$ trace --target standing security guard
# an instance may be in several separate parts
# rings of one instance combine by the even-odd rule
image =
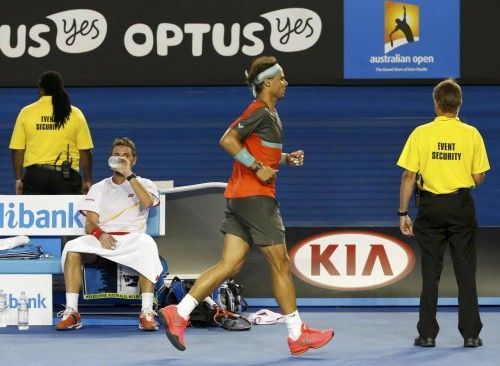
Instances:
[[[458,117],[459,109],[462,103],[462,92],[460,87],[454,80],[448,79],[439,83],[433,90],[434,107],[437,116],[434,121],[417,127],[412,133],[406,143],[397,164],[405,170],[402,176],[400,191],[400,229],[403,234],[409,236],[413,235],[412,221],[408,216],[408,204],[414,188],[417,172],[421,177],[417,187],[420,194],[420,204],[415,224],[415,234],[421,249],[421,268],[423,281],[420,302],[420,310],[417,328],[419,335],[415,340],[415,346],[434,347],[439,328],[436,318],[439,282],[442,269],[444,252],[449,244],[458,287],[459,319],[458,328],[464,339],[464,347],[477,347],[483,345],[479,336],[482,326],[479,313],[476,285],[476,239],[477,225],[474,202],[469,190],[484,182],[485,172],[490,168],[483,140],[477,129],[460,121]]]
[[[12,152],[12,161],[15,178],[15,186],[16,194],[86,194],[92,183],[92,158],[91,151],[93,145],[88,125],[82,112],[77,108],[70,105],[70,99],[63,87],[62,77],[56,71],[46,71],[40,76],[39,85],[39,100],[23,108],[18,115],[13,131],[9,148]],[[82,165],[84,177],[83,182],[79,172],[80,163]],[[23,178],[23,167],[26,168]]]

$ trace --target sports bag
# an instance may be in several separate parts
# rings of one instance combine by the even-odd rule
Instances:
[[[198,304],[190,315],[190,325],[194,327],[206,327],[214,324],[218,325],[227,330],[247,330],[251,328],[251,322],[239,314],[247,308],[246,301],[241,297],[242,287],[232,280],[228,280],[214,290],[210,297],[212,304],[203,301]],[[170,285],[169,291],[166,297],[165,305],[178,304],[189,291],[195,281],[190,279],[184,280],[174,277]]]

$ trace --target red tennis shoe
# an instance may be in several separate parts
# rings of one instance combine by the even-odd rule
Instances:
[[[310,349],[316,349],[321,347],[328,343],[333,337],[334,333],[332,329],[324,330],[318,330],[308,327],[304,322],[301,327],[301,334],[299,338],[293,341],[289,336],[288,343],[290,351],[293,355],[298,355],[303,353]]]
[[[155,317],[157,315],[155,311],[154,311],[150,308],[149,308],[142,311],[141,312],[139,318],[139,329],[143,330],[144,331],[156,331],[158,330],[158,326],[156,322]]]
[[[158,311],[158,315],[161,322],[165,327],[166,334],[168,338],[174,347],[183,352],[186,348],[184,342],[184,334],[188,323],[189,317],[187,320],[183,318],[178,314],[176,305],[170,305],[163,308]]]
[[[65,307],[67,308],[63,311],[58,312],[57,317],[61,317],[61,319],[56,325],[56,330],[67,330],[80,329],[82,326],[81,318],[79,313],[71,307]]]

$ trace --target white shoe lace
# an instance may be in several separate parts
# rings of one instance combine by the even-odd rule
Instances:
[[[64,304],[65,309],[60,311],[55,315],[59,318],[63,318],[61,319],[63,320],[67,319],[74,311],[76,313],[77,311],[71,307],[66,307]]]
[[[147,309],[142,310],[140,316],[141,318],[145,318],[148,320],[154,320],[154,317],[158,315],[157,314],[154,310],[150,308],[145,308]]]

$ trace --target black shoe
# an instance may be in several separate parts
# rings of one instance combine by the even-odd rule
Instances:
[[[472,337],[464,340],[464,347],[478,347],[483,345],[482,339],[478,337]]]
[[[425,338],[421,336],[416,337],[414,343],[415,346],[426,347],[435,347],[435,339],[433,338]]]

